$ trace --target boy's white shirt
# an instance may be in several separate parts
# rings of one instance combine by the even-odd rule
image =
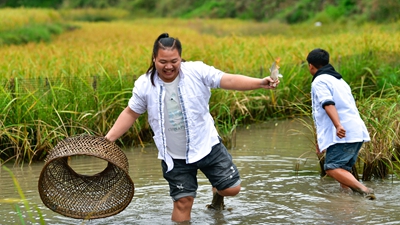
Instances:
[[[326,149],[330,146],[337,143],[344,143],[365,142],[370,141],[369,133],[362,119],[361,118],[349,85],[342,79],[338,79],[328,74],[321,74],[315,78],[311,86],[312,110],[313,118],[316,128],[317,136],[317,140],[320,152]],[[336,129],[331,120],[322,106],[326,101],[333,101],[339,116],[340,122],[346,131],[346,137],[342,138],[337,137],[336,133]]]

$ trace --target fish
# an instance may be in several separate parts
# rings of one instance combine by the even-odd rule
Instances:
[[[279,66],[280,58],[277,58],[273,63],[271,67],[270,68],[270,76],[274,81],[275,82],[280,78],[284,77],[283,76],[283,75],[279,73],[279,68],[280,68]],[[276,83],[272,83],[272,85],[270,86],[276,87]]]

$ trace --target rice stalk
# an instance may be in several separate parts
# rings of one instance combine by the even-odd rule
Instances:
[[[360,104],[360,112],[365,122],[371,138],[371,141],[364,144],[364,148],[360,153],[362,156],[362,160],[364,164],[363,173],[363,180],[370,180],[374,177],[383,179],[388,176],[388,174],[394,171],[394,167],[392,162],[394,157],[394,150],[395,143],[400,143],[399,139],[400,127],[399,129],[400,109],[398,104],[399,100],[399,96],[396,89],[391,89],[389,94],[387,94],[388,98],[378,98],[371,96]],[[379,90],[381,95],[385,90]]]
[[[17,190],[18,193],[25,208],[26,212],[28,215],[28,219],[31,223],[35,223],[37,222],[35,218],[32,213],[32,209],[29,202],[26,198],[20,186],[18,181],[10,169],[9,170],[6,166],[2,166],[3,169],[7,171],[10,175],[13,181],[14,185]],[[25,220],[22,212],[17,204],[15,204],[15,209],[20,220],[21,224],[25,224]],[[45,224],[45,222],[42,214],[40,210],[37,206],[35,206],[36,212],[39,217],[39,224]]]

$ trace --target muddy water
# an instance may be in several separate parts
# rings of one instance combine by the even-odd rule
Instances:
[[[319,166],[308,135],[300,134],[302,132],[308,133],[307,129],[294,120],[288,120],[248,126],[238,129],[237,134],[236,147],[230,150],[235,162],[241,173],[242,181],[242,191],[238,196],[226,198],[225,203],[227,207],[232,209],[219,212],[209,211],[205,207],[211,200],[211,188],[205,176],[200,172],[198,176],[199,182],[198,194],[193,207],[191,224],[352,224],[400,224],[400,218],[400,181],[396,178],[380,181],[365,182],[366,185],[374,189],[377,197],[376,201],[365,200],[360,195],[341,193],[337,182],[329,178],[321,179],[319,175]],[[21,214],[25,217],[25,221],[29,222],[29,212],[39,221],[35,206],[40,209],[46,224],[160,224],[175,224],[170,221],[172,202],[168,194],[168,185],[162,177],[160,162],[157,158],[157,150],[151,145],[143,149],[125,149],[130,165],[130,175],[135,184],[135,195],[130,204],[125,210],[115,216],[90,221],[86,221],[69,218],[53,212],[44,206],[40,199],[37,189],[37,182],[43,163],[14,168],[10,166],[33,210],[27,210],[22,203],[11,203],[12,199],[20,198],[8,172],[3,169],[0,170],[0,224],[22,224],[17,212],[16,205],[20,208]],[[99,172],[105,167],[105,162],[91,157],[78,157],[72,159],[72,166],[78,173],[93,174]]]

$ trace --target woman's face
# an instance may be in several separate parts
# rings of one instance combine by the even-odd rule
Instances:
[[[182,60],[177,49],[163,49],[159,48],[157,56],[152,60],[154,60],[155,66],[160,78],[165,82],[172,82],[178,76],[180,68],[180,64]]]

